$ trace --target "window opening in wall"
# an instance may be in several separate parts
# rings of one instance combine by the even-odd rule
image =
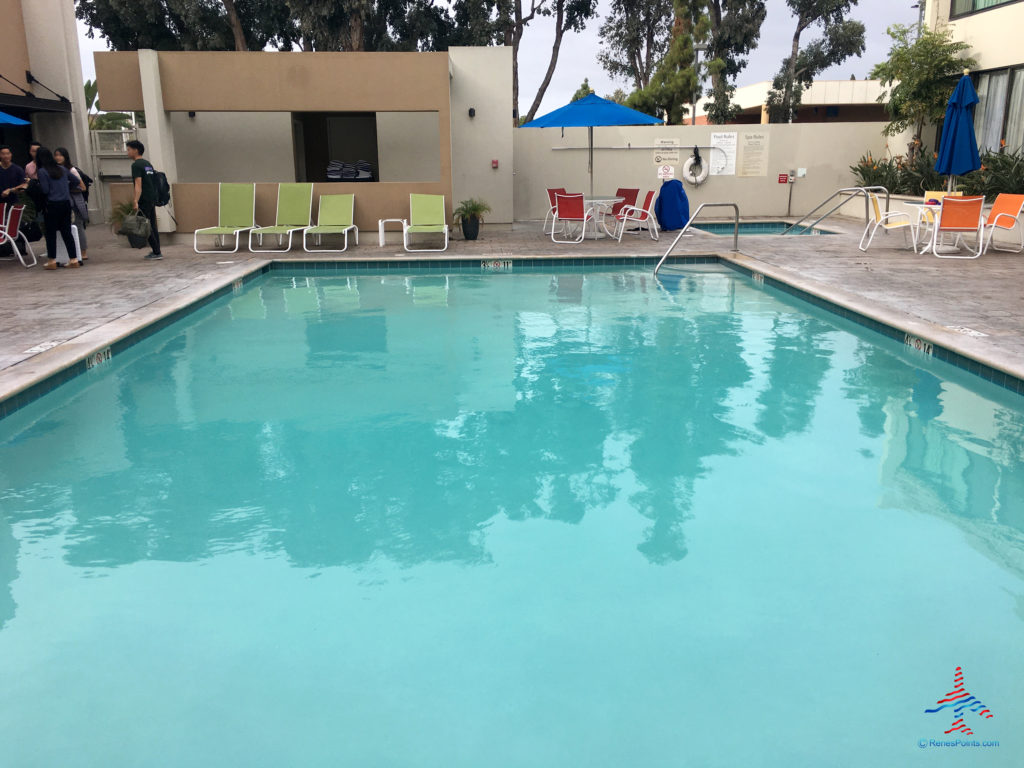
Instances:
[[[437,111],[424,112],[314,112],[292,113],[292,132],[296,177],[299,181],[320,182],[439,182],[441,177],[440,148],[440,121]]]
[[[1018,2],[1020,0],[953,0],[950,15],[952,18],[989,9],[998,6],[1014,2]]]
[[[979,73],[976,77],[976,88],[980,102],[975,109],[975,129],[979,150],[999,150],[1004,139],[1006,147],[1013,151],[1020,149],[1024,140],[1024,66],[1018,68]]]

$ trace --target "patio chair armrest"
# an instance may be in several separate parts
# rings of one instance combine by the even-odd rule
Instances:
[[[987,224],[986,226],[997,227],[1011,229],[1018,220],[1018,218],[1008,213],[999,213],[991,224]],[[999,224],[1000,220],[1004,218],[1009,219],[1011,223],[1007,225]]]

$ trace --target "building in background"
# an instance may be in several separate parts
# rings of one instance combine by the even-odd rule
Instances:
[[[511,223],[513,214],[513,124],[510,103],[512,65],[511,48],[497,47],[453,47],[444,52],[180,52],[144,50],[94,53],[99,90],[105,109],[146,112],[146,128],[139,132],[149,160],[172,181],[176,222],[160,219],[160,227],[185,232],[216,224],[218,182],[256,182],[256,221],[262,225],[274,222],[277,182],[314,182],[315,194],[356,193],[355,219],[361,229],[376,228],[378,220],[408,217],[410,192],[445,195],[448,211],[463,198],[484,198],[492,208],[489,223]],[[111,183],[110,200],[123,200],[129,180],[123,159],[101,158],[100,178]]]
[[[75,163],[91,174],[93,170],[82,74],[73,0],[0,0],[0,110],[31,122],[30,126],[0,125],[0,142],[11,145],[17,163],[24,164],[28,159],[27,152],[29,141],[36,140],[49,147],[64,146],[71,152]]]
[[[948,26],[954,39],[967,43],[971,48],[968,53],[979,61],[973,75],[980,101],[975,113],[975,129],[980,149],[998,150],[1004,141],[1008,150],[1017,151],[1024,145],[1024,49],[1020,42],[1020,32],[1024,27],[1024,5],[1017,0],[928,0],[925,10],[925,21],[932,30]]]

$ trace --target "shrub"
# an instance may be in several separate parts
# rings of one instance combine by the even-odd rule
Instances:
[[[858,163],[850,168],[858,186],[885,186],[891,193],[918,196],[929,190],[940,190],[946,187],[947,179],[934,170],[936,154],[922,146],[912,159],[902,156],[877,160],[869,152],[861,157]],[[968,195],[983,195],[990,200],[1000,193],[1024,193],[1024,149],[1009,151],[1003,148],[998,152],[986,151],[981,156],[982,168],[957,179],[956,188]]]

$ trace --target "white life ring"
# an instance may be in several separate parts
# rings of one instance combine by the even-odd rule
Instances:
[[[693,167],[695,163],[695,158],[691,155],[684,163],[682,169],[682,175],[685,180],[695,186],[698,186],[705,182],[708,177],[710,168],[708,162],[702,158],[699,165],[700,171],[696,174],[692,172]]]

